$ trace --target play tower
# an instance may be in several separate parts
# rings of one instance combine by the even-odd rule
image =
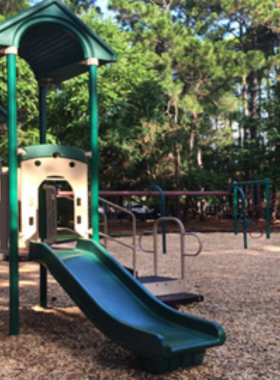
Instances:
[[[47,116],[46,99],[47,85],[52,84],[57,84],[86,72],[89,72],[89,92],[90,96],[89,105],[90,148],[92,153],[90,186],[91,190],[91,204],[92,212],[91,223],[93,227],[93,239],[98,241],[98,138],[97,89],[97,70],[98,66],[117,60],[115,51],[58,0],[46,0],[6,21],[0,25],[0,56],[6,56],[8,76],[8,112],[9,164],[9,248],[11,285],[10,300],[10,334],[18,334],[19,329],[18,264],[18,244],[19,226],[18,203],[19,199],[18,184],[18,157],[17,134],[17,104],[16,99],[17,91],[16,59],[18,55],[25,60],[33,71],[39,87],[40,139],[40,144],[46,144]],[[41,266],[41,298],[44,298],[46,283],[46,273],[45,268]]]

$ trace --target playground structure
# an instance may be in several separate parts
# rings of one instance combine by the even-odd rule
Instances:
[[[10,283],[10,335],[19,334],[19,284],[18,263],[19,241],[29,246],[29,258],[40,263],[40,303],[43,307],[47,305],[47,268],[90,320],[109,338],[140,357],[144,368],[155,373],[161,373],[181,367],[201,364],[207,348],[222,345],[225,340],[225,333],[218,324],[175,311],[168,307],[158,300],[149,292],[114,259],[99,242],[98,191],[98,124],[97,101],[97,66],[116,61],[116,54],[103,40],[77,18],[70,10],[57,0],[46,0],[0,25],[0,54],[7,57],[8,81],[8,107],[9,171],[5,174],[8,179],[4,180],[8,189],[6,201],[9,205],[8,211]],[[72,175],[85,159],[78,153],[78,158],[72,148],[59,146],[50,149],[46,142],[47,117],[46,110],[46,86],[50,83],[59,83],[85,72],[89,72],[89,114],[91,162],[90,168],[91,214],[92,240],[80,239],[74,249],[54,251],[46,242],[46,205],[39,200],[38,190],[45,180],[51,181],[59,176],[70,181],[73,188],[77,192],[75,199],[77,230],[83,223],[79,213],[86,204],[87,197],[79,187]],[[17,55],[26,60],[32,69],[39,84],[40,136],[40,147],[24,147],[21,157],[21,174],[18,173],[16,83],[16,59]],[[31,179],[30,193],[20,192],[19,179],[25,184],[30,178],[31,167],[37,180]],[[27,212],[20,237],[18,205],[20,200],[23,204],[22,212]],[[36,228],[38,219],[41,242],[30,241],[36,234]],[[58,166],[68,170],[67,178]],[[61,165],[52,165],[59,161]]]
[[[66,181],[70,184],[74,191],[74,228],[80,236],[87,237],[88,223],[88,197],[86,185],[87,183],[87,172],[88,168],[84,152],[80,149],[66,146],[50,145],[33,146],[20,149],[20,167],[18,170],[18,180],[19,184],[18,199],[20,210],[19,237],[19,248],[28,249],[30,241],[39,239],[39,194],[40,186],[47,181]],[[1,219],[1,225],[7,226],[9,213],[7,200],[8,196],[8,171],[6,170],[0,173],[1,197],[0,201]],[[8,256],[8,238],[6,228],[0,228],[0,252]],[[55,220],[50,216],[47,220],[47,230],[46,243],[54,228]],[[48,197],[47,210],[51,208],[51,197]]]
[[[158,219],[154,224],[154,230],[140,235],[139,241],[139,245],[143,252],[147,252],[142,243],[142,239],[144,235],[153,235],[154,249],[150,251],[154,256],[154,265],[152,274],[144,277],[139,275],[138,270],[137,239],[137,225],[134,213],[119,206],[103,198],[99,197],[99,203],[123,212],[131,218],[132,244],[124,243],[115,237],[108,234],[108,219],[105,212],[100,212],[103,218],[104,226],[104,232],[100,231],[99,234],[103,239],[105,249],[107,246],[107,241],[110,240],[116,243],[124,246],[132,251],[132,268],[125,266],[133,275],[139,281],[150,291],[162,301],[173,306],[180,304],[195,302],[204,300],[202,295],[186,293],[187,280],[186,271],[186,256],[198,256],[202,250],[202,242],[199,236],[193,233],[186,233],[185,229],[181,221],[177,218],[164,216]],[[180,238],[180,250],[181,258],[178,279],[170,278],[158,275],[158,263],[159,259],[157,243],[158,229],[159,222],[163,225],[166,221],[173,222],[179,227]],[[60,229],[57,224],[57,199],[65,198],[71,201],[71,203],[77,203],[81,205],[80,198],[75,197],[75,191],[62,191],[54,186],[49,185],[45,186],[47,204],[46,216],[47,222],[47,229],[45,242],[49,244],[60,244],[74,239],[58,239],[57,231]],[[185,245],[185,238],[192,235],[198,241],[198,248],[196,252],[192,253],[186,252]],[[78,209],[80,212],[74,212],[74,219],[80,219],[87,220],[87,214],[84,209]],[[71,230],[62,226],[60,230],[65,230],[69,232],[83,236],[77,229]],[[92,229],[89,230],[86,223],[82,231],[86,235],[92,235]],[[162,234],[164,246],[166,250],[166,233]],[[66,180],[67,178],[64,172],[62,171],[60,178]],[[59,176],[57,175],[47,179],[53,178],[57,181]],[[82,194],[86,194],[86,185]],[[55,148],[50,151],[52,155]],[[84,186],[88,181],[84,181]]]

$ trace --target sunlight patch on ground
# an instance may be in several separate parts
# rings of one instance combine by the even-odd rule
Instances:
[[[54,311],[54,309],[46,308],[44,308],[38,305],[34,306],[32,308],[33,311],[43,313],[41,312],[48,313],[53,313]]]
[[[280,246],[266,246],[262,247],[262,250],[273,252],[280,252]]]

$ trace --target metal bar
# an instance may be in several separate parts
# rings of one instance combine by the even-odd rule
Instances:
[[[99,211],[99,214],[103,216],[102,217],[104,222],[104,229],[103,233],[104,241],[104,246],[107,250],[107,237],[106,237],[108,234],[108,218],[105,212],[101,211]]]
[[[240,186],[238,185],[244,185],[259,184],[265,184],[265,181],[267,180],[254,180],[250,181],[241,181],[236,182],[235,181],[236,185]]]
[[[7,54],[8,86],[8,145],[9,167],[9,257],[10,279],[10,335],[19,335],[19,279],[18,256],[18,189],[17,166],[17,116],[16,85],[16,55],[12,54]]]
[[[39,122],[40,140],[40,144],[45,144],[46,142],[47,119],[46,96],[46,87],[39,85]],[[46,198],[47,194],[41,194],[41,199],[39,211],[39,215],[40,235],[41,241],[45,240],[47,236],[47,224],[45,219],[46,217]],[[45,267],[40,264],[40,307],[47,307],[47,271]],[[41,193],[42,189],[39,190]]]
[[[152,185],[147,188],[150,189],[154,188],[158,190],[160,195],[161,201],[161,216],[164,217],[165,217],[165,198],[164,193],[161,187],[157,185]],[[164,221],[162,224],[162,238],[163,252],[165,255],[166,251],[166,224]]]
[[[178,218],[172,217],[161,217],[155,221],[153,230],[154,240],[154,275],[158,277],[158,254],[157,245],[158,225],[161,223],[165,221],[173,221],[179,225],[181,237],[181,277],[184,281],[185,277],[185,254],[184,256],[185,244],[184,237],[185,233],[185,229],[183,223]]]
[[[40,306],[45,308],[46,306],[47,308],[47,269],[42,265],[40,265]]]
[[[39,236],[42,242],[46,241],[47,235],[47,223],[46,216],[47,206],[46,208],[47,198],[46,200],[47,195],[45,189],[45,185],[41,185],[39,189]],[[39,286],[40,288],[39,292],[40,296],[40,306],[43,307],[47,307],[47,270],[44,266],[40,264],[40,282]]]
[[[246,204],[245,195],[243,191],[239,186],[233,185],[231,186],[227,186],[227,188],[231,188],[236,189],[240,193],[242,201],[242,206],[243,224],[243,228],[244,244],[244,248],[246,249],[248,248],[247,243],[247,228],[248,226],[246,214]]]
[[[265,185],[266,203],[266,227],[267,239],[271,238],[270,237],[270,180],[271,179],[267,178],[265,180]]]
[[[236,188],[234,186],[233,190],[234,202],[234,232],[236,236],[238,233],[238,193]],[[236,183],[234,180],[233,185],[236,185]]]
[[[91,169],[91,181],[90,185],[91,189],[91,224],[93,231],[93,240],[99,243],[99,226],[98,203],[99,180],[98,153],[98,114],[97,91],[97,66],[91,65],[89,68],[89,103],[90,125],[90,146],[92,154]]]
[[[217,192],[207,191],[203,192],[199,191],[163,191],[164,196],[230,196],[233,194],[229,191],[218,191]],[[151,191],[102,191],[103,190],[99,191],[99,196],[113,196],[150,196],[148,195],[155,196],[160,196],[159,192]],[[64,195],[69,195],[69,196],[73,195],[73,192],[69,191],[60,191],[59,194]]]
[[[143,237],[144,236],[148,236],[153,235],[153,231],[143,231],[140,233],[139,240],[139,246],[142,251],[148,253],[154,253],[154,250],[149,250],[144,248],[143,245],[142,241]]]
[[[46,144],[46,140],[47,122],[47,116],[46,97],[46,86],[39,85],[39,116],[40,140],[40,144]]]
[[[184,253],[184,256],[192,257],[196,257],[197,256],[201,253],[203,246],[201,238],[196,234],[191,232],[187,233],[185,233],[185,236],[194,236],[198,241],[199,246],[197,252],[193,254],[190,254]]]
[[[109,235],[102,232],[100,232],[100,236],[104,237],[105,238],[113,241],[121,245],[131,249],[134,249],[133,245],[130,245],[121,241],[120,241]]]
[[[136,247],[136,218],[134,214],[130,211],[123,208],[103,198],[99,197],[99,200],[104,203],[114,208],[130,215],[132,219],[132,223],[133,243],[133,273],[134,277],[136,277],[137,271],[137,266]]]
[[[165,196],[217,196],[231,196],[231,192],[229,191],[162,191]],[[109,191],[105,190],[107,191],[101,191],[98,193],[102,196],[133,196],[131,195],[138,196],[149,196],[147,195],[156,196],[160,196],[159,192],[151,191]]]

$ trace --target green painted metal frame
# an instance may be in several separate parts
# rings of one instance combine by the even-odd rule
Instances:
[[[10,335],[19,335],[19,288],[18,247],[18,189],[17,166],[17,118],[16,85],[16,56],[12,54],[7,55],[8,85],[8,134],[9,176],[9,254],[10,276]]]
[[[247,237],[247,228],[249,225],[248,220],[247,222],[246,205],[245,195],[242,189],[243,188],[241,188],[235,184],[236,185],[231,186],[227,186],[225,187],[231,189],[232,187],[234,191],[235,189],[234,195],[235,193],[235,192],[240,194],[242,201],[242,207],[243,225],[243,233],[244,245],[244,249],[246,249],[248,248]],[[236,202],[237,205],[237,200]],[[237,199],[237,197],[235,198]]]
[[[98,207],[99,177],[98,148],[98,114],[97,91],[97,66],[91,65],[89,68],[89,103],[90,125],[90,145],[92,154],[91,171],[91,223],[93,231],[93,240],[97,242],[99,241],[99,220]]]
[[[46,97],[47,93],[46,86],[39,86],[39,117],[40,139],[40,144],[46,144],[47,122],[47,112]],[[42,184],[39,190],[39,223],[40,229],[39,233],[42,243],[46,238],[46,195]],[[40,307],[47,307],[47,269],[40,263]]]
[[[266,235],[267,239],[270,239],[270,185],[270,178],[266,178],[263,180],[241,181],[240,182],[234,181],[232,186],[233,190],[234,200],[234,232],[237,236],[238,232],[238,192],[237,187],[239,187],[243,185],[250,185],[263,184],[265,185],[266,211],[265,216],[266,214]]]
[[[9,249],[10,255],[10,334],[15,335],[19,334],[19,280],[18,257],[18,191],[17,168],[17,115],[16,92],[16,60],[17,48],[20,48],[20,42],[26,31],[35,26],[39,28],[42,23],[54,23],[73,33],[73,40],[78,41],[83,50],[85,60],[93,58],[100,65],[118,60],[114,50],[108,45],[61,2],[57,0],[45,0],[33,7],[0,24],[0,47],[13,47],[12,51],[2,52],[0,56],[7,54],[8,82],[8,112],[6,116],[4,110],[0,114],[0,123],[8,119],[9,151],[9,208],[10,212],[9,233],[10,245]],[[97,67],[89,61],[81,62],[79,56],[79,61],[73,62],[71,67],[57,67],[53,78],[47,78],[51,81],[58,82],[77,75],[88,70],[89,74],[91,148],[93,158],[91,166],[92,218],[92,225],[94,230],[93,239],[97,242],[99,238],[98,197],[98,121],[97,98]],[[42,157],[54,149],[64,156],[87,162],[82,149],[54,146],[50,150],[46,144],[47,118],[46,95],[46,88],[42,82],[39,88],[40,134],[40,148],[34,147],[26,147],[26,155],[21,157],[21,161],[28,159],[35,155]],[[40,306],[47,306],[47,271],[42,265],[40,271]],[[43,211],[40,215],[40,235],[43,241],[45,234],[45,228],[42,220],[44,213]],[[41,73],[44,80],[50,74],[47,67],[46,71]],[[64,71],[67,70],[66,78]],[[42,78],[37,78],[38,82]]]

